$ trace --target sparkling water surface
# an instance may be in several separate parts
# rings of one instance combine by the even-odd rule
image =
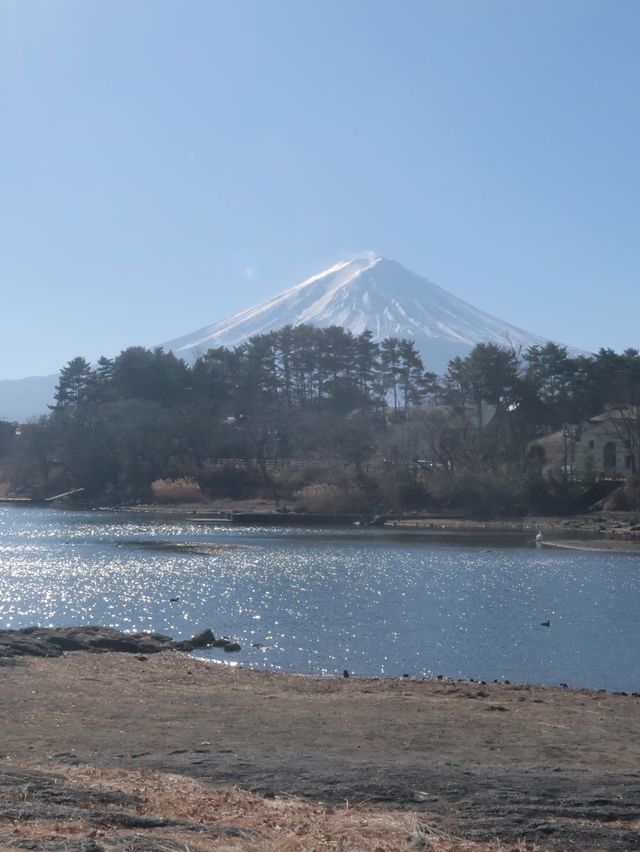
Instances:
[[[240,641],[243,650],[231,656],[216,648],[199,654],[207,658],[282,671],[340,675],[345,668],[358,675],[399,675],[512,680],[631,691],[639,690],[638,653],[640,646],[640,558],[623,554],[548,549],[536,550],[530,535],[504,547],[492,540],[435,540],[427,535],[390,530],[270,528],[212,525],[139,514],[110,512],[74,512],[43,508],[0,506],[0,628],[34,625],[105,624],[125,630],[155,630],[183,639],[206,627]],[[204,546],[206,553],[187,552],[185,544]]]

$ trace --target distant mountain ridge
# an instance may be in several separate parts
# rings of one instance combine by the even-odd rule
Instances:
[[[21,379],[14,379],[0,380],[0,420],[24,422],[35,417],[48,413],[47,405],[52,403],[58,379],[58,373],[53,375],[29,377]]]
[[[502,321],[474,307],[396,262],[380,256],[370,256],[343,261],[262,303],[226,319],[165,343],[163,347],[190,361],[214,346],[238,346],[254,335],[265,333],[290,325],[310,324],[319,327],[337,325],[358,334],[369,328],[377,341],[390,336],[413,338],[428,370],[443,373],[452,357],[465,355],[477,344],[483,342],[522,349],[547,342],[545,338]]]

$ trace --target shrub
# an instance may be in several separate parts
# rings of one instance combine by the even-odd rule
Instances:
[[[433,477],[431,489],[435,504],[441,506],[443,510],[451,510],[467,512],[480,516],[520,515],[526,512],[528,507],[527,489],[529,482],[523,471],[516,466],[505,466],[490,470],[478,469],[467,469],[452,475],[441,471]]]
[[[369,500],[364,490],[350,484],[338,485],[329,484],[325,482],[306,486],[294,495],[298,505],[302,510],[315,513],[345,513],[365,511],[369,508]]]
[[[210,467],[201,472],[199,480],[206,494],[213,498],[227,498],[236,500],[249,499],[271,495],[271,484],[257,467],[252,465],[240,466],[232,464],[226,464],[218,467]]]
[[[194,479],[186,477],[175,479],[159,479],[154,481],[151,486],[154,500],[160,503],[181,503],[198,502],[203,499],[201,490],[199,485]]]
[[[377,501],[382,509],[396,511],[419,510],[431,507],[433,502],[427,477],[423,475],[414,476],[403,466],[397,469],[383,464],[376,467],[372,474],[373,481],[370,486],[370,491],[377,494]]]
[[[604,509],[608,511],[632,511],[640,508],[640,476],[635,475],[630,477],[623,486],[615,489],[604,501]]]

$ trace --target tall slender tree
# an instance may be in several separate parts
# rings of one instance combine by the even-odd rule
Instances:
[[[75,412],[79,411],[90,395],[93,375],[89,362],[81,355],[69,361],[67,365],[61,370],[54,397],[55,405],[50,407],[56,412],[67,411]]]

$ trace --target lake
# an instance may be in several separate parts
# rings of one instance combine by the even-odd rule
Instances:
[[[239,640],[243,651],[230,655],[216,649],[198,654],[219,661],[288,672],[335,675],[346,669],[360,675],[500,679],[633,691],[639,690],[638,653],[640,646],[640,558],[623,554],[534,548],[532,536],[504,539],[435,539],[423,533],[390,529],[322,529],[237,527],[226,524],[211,525],[144,514],[99,511],[81,512],[43,508],[0,506],[0,628],[32,625],[103,624],[126,630],[155,630],[183,639],[206,627]]]

